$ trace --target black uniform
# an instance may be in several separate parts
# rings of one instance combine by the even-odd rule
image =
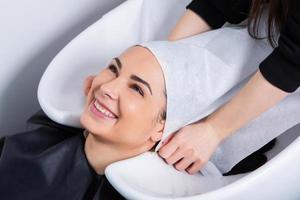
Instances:
[[[291,11],[281,30],[278,45],[270,55],[260,64],[259,69],[262,74],[268,82],[280,89],[287,92],[294,92],[300,85],[300,0],[293,0],[290,12]],[[210,26],[213,30],[219,28],[227,22],[234,24],[239,23],[248,18],[248,16],[251,6],[251,0],[194,0],[186,7],[193,11],[204,19]]]

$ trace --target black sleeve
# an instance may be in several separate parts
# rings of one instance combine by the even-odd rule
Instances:
[[[216,29],[219,28],[225,24],[225,22],[228,22],[233,24],[237,24],[248,18],[249,12],[251,5],[251,1],[249,0],[193,0],[186,8],[191,10],[197,14],[209,24],[212,29]]]
[[[278,88],[286,92],[293,92],[300,86],[300,11],[300,0],[294,0],[293,3],[291,12],[281,31],[278,46],[259,66],[260,71],[266,80]],[[213,29],[219,28],[226,22],[232,23],[234,24],[239,23],[248,17],[249,12],[251,5],[251,1],[247,0],[194,0],[186,7],[193,11],[203,18],[211,27]]]
[[[280,33],[280,37],[278,43],[278,47],[261,63],[259,67],[260,71],[265,78],[273,85],[282,90],[288,92],[294,92],[300,85],[300,11],[300,0],[295,0],[291,12],[286,21]]]

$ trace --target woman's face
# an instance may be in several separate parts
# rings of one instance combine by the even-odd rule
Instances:
[[[140,149],[149,150],[155,143],[161,139],[164,124],[164,120],[161,120],[160,115],[166,106],[165,87],[163,73],[159,64],[156,59],[148,49],[139,46],[135,46],[127,50],[118,58],[113,59],[108,66],[99,73],[93,81],[91,88],[88,94],[85,106],[84,111],[81,117],[81,122],[83,126],[101,142],[113,145],[116,147],[132,149]]]

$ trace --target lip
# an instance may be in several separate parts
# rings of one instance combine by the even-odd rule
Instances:
[[[94,115],[99,119],[106,120],[114,120],[117,118],[112,118],[105,115],[101,112],[99,111],[98,110],[94,104],[95,101],[94,100],[92,104],[91,102],[90,110],[93,114]]]
[[[97,117],[101,119],[110,120],[116,120],[118,117],[115,113],[110,110],[112,109],[109,109],[106,105],[99,101],[99,99],[95,98],[94,99],[91,103],[90,106],[90,111]],[[108,111],[114,116],[114,118],[110,117],[109,117],[105,115],[96,108],[95,103],[95,102]]]
[[[110,113],[114,115],[115,118],[118,118],[118,115],[109,108],[107,107],[109,106],[107,106],[98,99],[97,98],[94,100],[98,102],[96,103],[98,103],[104,108],[110,112]]]

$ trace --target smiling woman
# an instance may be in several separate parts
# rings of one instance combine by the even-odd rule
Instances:
[[[211,112],[220,106],[235,93],[239,86],[256,68],[256,63],[266,55],[268,48],[264,44],[254,42],[246,38],[249,44],[240,48],[241,55],[236,56],[235,60],[240,59],[238,65],[226,61],[226,55],[221,58],[212,46],[218,41],[218,34],[236,35],[226,40],[229,44],[236,42],[235,38],[250,37],[239,29],[225,28],[208,34],[204,34],[176,42],[158,41],[145,43],[131,47],[125,51],[118,57],[113,59],[92,81],[80,119],[82,126],[85,130],[85,138],[82,129],[76,129],[55,123],[42,113],[31,118],[30,122],[39,125],[34,129],[25,133],[7,137],[2,151],[0,163],[0,193],[2,199],[42,199],[46,200],[59,199],[123,199],[108,182],[103,174],[106,167],[112,163],[141,154],[153,148],[158,142],[158,147],[165,138],[171,135],[186,125],[203,119]],[[218,175],[227,172],[241,160],[270,141],[284,130],[300,122],[299,112],[295,112],[295,116],[287,115],[279,111],[299,108],[299,96],[292,96],[266,115],[268,121],[279,120],[275,128],[262,138],[261,128],[252,127],[242,130],[239,137],[230,138],[230,143],[219,149],[218,159],[210,161]],[[234,169],[234,173],[246,172],[256,168],[265,162],[263,154],[253,156],[255,163],[250,163],[251,167],[241,170]],[[246,52],[257,53],[256,60],[248,60]],[[250,140],[248,133],[261,135]],[[208,134],[215,133],[207,128]],[[264,122],[266,118],[258,118]],[[199,137],[204,132],[199,131]],[[286,120],[280,120],[283,116]],[[230,150],[229,154],[226,149]]]
[[[166,116],[166,97],[164,77],[161,67],[151,52],[146,48],[139,46],[133,46],[114,59],[93,79],[92,84],[88,92],[83,112],[81,116],[81,123],[85,130],[72,128],[58,124],[52,121],[44,114],[39,113],[30,119],[29,123],[38,124],[37,128],[32,131],[7,137],[4,144],[0,162],[0,190],[1,198],[8,199],[82,199],[86,200],[97,199],[123,199],[102,174],[107,166],[114,162],[138,155],[153,148],[162,137]],[[84,138],[83,132],[86,133]]]
[[[114,161],[125,159],[142,153],[149,150],[161,139],[163,131],[165,119],[163,118],[166,104],[164,77],[159,64],[149,50],[140,46],[134,46],[126,51],[118,58],[114,58],[107,67],[98,74],[93,81],[91,88],[88,94],[83,114],[81,116],[81,122],[88,132],[85,148],[88,160],[98,173],[102,173],[107,165]],[[111,155],[104,157],[98,157],[100,151],[104,155]]]

